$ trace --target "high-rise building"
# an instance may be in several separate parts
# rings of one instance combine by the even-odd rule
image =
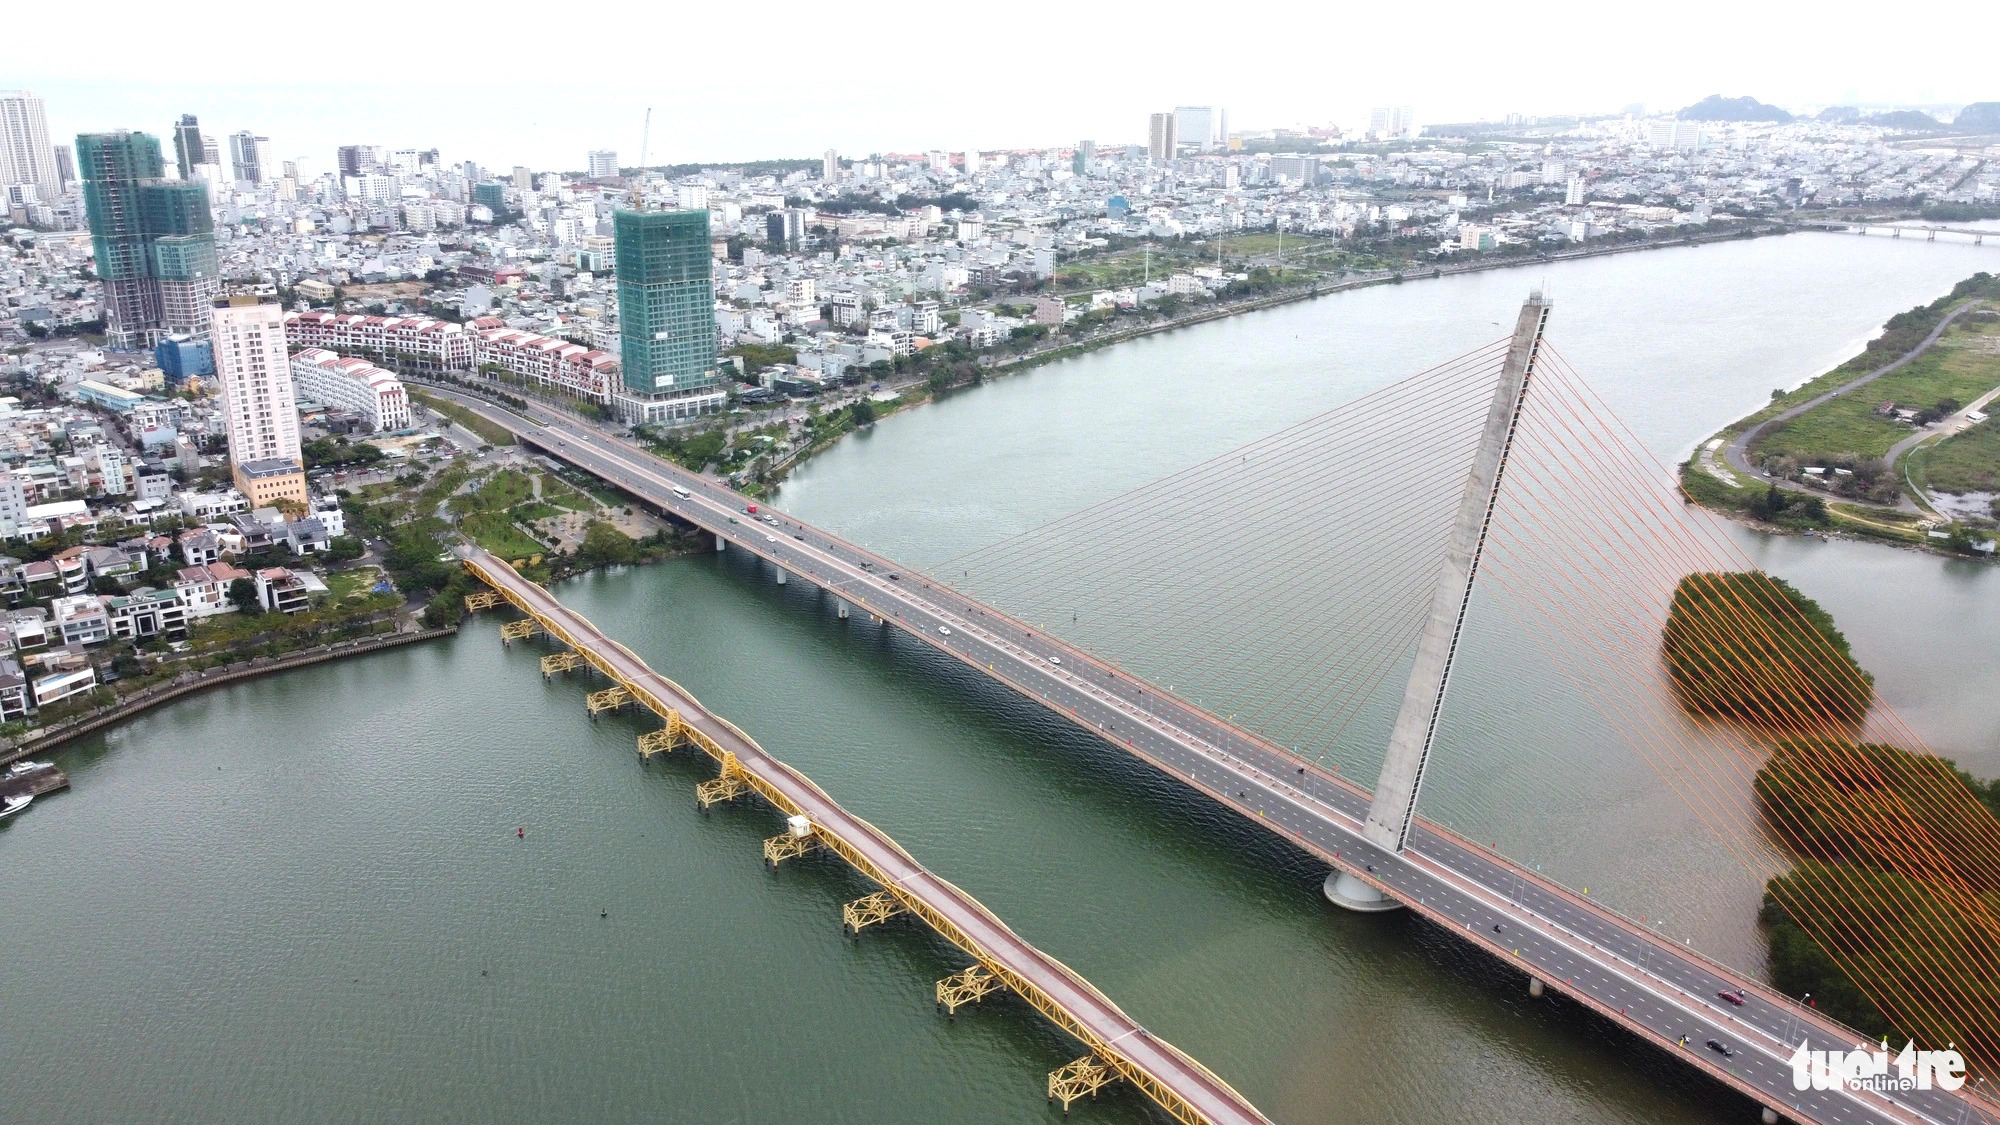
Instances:
[[[218,141],[213,137],[204,134],[201,138],[202,148],[202,163],[220,168],[222,166],[221,153]]]
[[[719,370],[708,212],[704,210],[643,211],[619,210],[613,216],[623,390],[617,397],[622,413],[632,422],[672,421],[720,410],[726,397]]]
[[[195,178],[195,166],[204,162],[204,147],[197,117],[192,114],[183,114],[173,129],[173,145],[180,179],[187,181]]]
[[[1153,113],[1150,118],[1149,126],[1148,157],[1154,164],[1164,164],[1175,159],[1178,143],[1177,119],[1175,113]]]
[[[343,176],[358,176],[377,170],[382,162],[379,146],[367,145],[348,145],[337,148],[338,175]]]
[[[278,500],[292,499],[302,506],[307,502],[296,407],[281,306],[252,297],[230,297],[216,303],[213,312],[213,349],[235,485],[255,508],[275,506]]]
[[[512,170],[512,183],[515,188],[524,192],[533,190],[533,178],[531,170],[526,166],[516,166]]]
[[[1177,138],[1180,142],[1195,144],[1205,153],[1215,150],[1217,140],[1226,139],[1219,135],[1218,129],[1221,119],[1221,112],[1214,106],[1184,106],[1176,108],[1174,112]]]
[[[1565,204],[1571,206],[1581,205],[1586,202],[1586,191],[1585,182],[1582,177],[1573,175],[1568,179],[1565,198]]]
[[[221,287],[207,187],[204,183],[166,181],[160,146],[151,134],[122,131],[79,135],[76,146],[97,273],[101,281],[107,340],[115,347],[152,346],[162,335],[179,334],[208,339],[213,301]]]
[[[1079,140],[1072,157],[1072,173],[1081,176],[1091,174],[1096,168],[1096,146],[1094,140]]]
[[[803,239],[805,211],[801,208],[787,208],[770,212],[766,217],[766,227],[767,243],[772,249],[780,251],[797,251]]]
[[[1411,106],[1395,107],[1377,107],[1371,110],[1369,134],[1376,139],[1392,139],[1414,135],[1414,115]]]
[[[588,155],[588,176],[592,179],[612,178],[618,176],[619,172],[617,153],[613,150],[593,150]]]
[[[43,202],[52,203],[61,197],[61,184],[47,130],[45,106],[40,97],[27,90],[0,91],[0,189],[19,184],[33,184]]]
[[[822,179],[829,183],[837,182],[841,177],[841,167],[838,152],[834,149],[830,148],[824,151],[822,162]]]
[[[68,145],[55,145],[54,152],[57,174],[62,190],[66,192],[78,179],[72,148]]]
[[[261,184],[268,178],[274,178],[275,168],[271,162],[271,147],[269,138],[257,136],[245,131],[230,135],[230,152],[232,176],[235,181]]]

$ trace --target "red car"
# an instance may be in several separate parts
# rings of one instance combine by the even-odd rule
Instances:
[[[746,514],[755,515],[758,511],[758,506],[755,504],[748,504],[745,509]]]
[[[1718,997],[1734,1005],[1741,1006],[1746,1002],[1744,994],[1740,991],[1723,990],[1717,993]]]

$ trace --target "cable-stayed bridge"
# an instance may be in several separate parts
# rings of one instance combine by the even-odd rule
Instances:
[[[538,449],[585,469],[772,566],[779,581],[798,578],[826,590],[843,618],[856,611],[901,630],[1154,766],[1329,864],[1328,897],[1354,910],[1408,908],[1521,970],[1536,994],[1552,987],[1759,1103],[1767,1118],[1817,1122],[2000,1122],[1996,1108],[1966,1091],[1795,1088],[1793,1057],[1799,1049],[1855,1051],[1858,1033],[1415,813],[1475,579],[1486,578],[1507,595],[1508,610],[1608,719],[1733,847],[1746,847],[1742,819],[1702,804],[1711,790],[1748,793],[1760,754],[1750,745],[1693,745],[1691,725],[1666,719],[1633,684],[1659,684],[1661,622],[1686,575],[1748,568],[1716,530],[1690,522],[1670,484],[1542,337],[1550,308],[1531,299],[1511,337],[1135,492],[921,573],[779,512],[750,513],[745,497],[541,406],[520,413],[445,391]],[[1373,792],[1320,764],[1328,746],[1362,732],[1385,733],[1390,748]],[[1836,955],[1848,948],[1832,892],[1809,889],[1787,907]],[[1899,1026],[1936,1027],[1950,1000],[1919,996],[1895,1011]],[[1565,524],[1550,511],[1612,491],[1632,501]],[[1969,894],[1963,906],[1983,942],[1991,908]],[[1931,856],[1940,886],[1955,888],[1967,873]],[[1290,572],[1299,579],[1289,590],[1251,580]],[[1937,987],[1952,989],[1962,967],[1948,967]]]

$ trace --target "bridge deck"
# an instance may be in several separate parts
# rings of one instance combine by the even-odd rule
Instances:
[[[787,815],[808,817],[821,844],[836,852],[1088,1047],[1094,1055],[1182,1121],[1227,1125],[1268,1122],[1249,1102],[1218,1077],[1172,1045],[1153,1036],[1074,971],[1017,935],[975,898],[925,868],[879,829],[847,811],[805,776],[774,757],[729,721],[706,710],[692,694],[648,667],[639,657],[497,558],[475,548],[464,553],[466,568],[668,723],[669,729],[702,749]]]
[[[2000,1125],[2000,1110],[1965,1091],[1795,1091],[1789,1058],[1802,1041],[1815,1049],[1852,1050],[1867,1038],[1687,947],[1420,817],[1402,853],[1379,850],[1360,833],[1369,792],[1184,700],[1157,689],[972,597],[787,515],[766,512],[777,524],[759,523],[743,512],[748,500],[711,479],[688,473],[568,416],[537,405],[524,417],[472,396],[442,391],[535,447],[578,466],[861,609],[1162,770],[1338,868],[1352,872],[1411,908],[1738,1091],[1798,1121],[1838,1125],[1883,1121]],[[1732,1047],[1728,1056],[1702,1049],[1711,1037]],[[1742,992],[1741,1007],[1718,999],[1724,990]]]

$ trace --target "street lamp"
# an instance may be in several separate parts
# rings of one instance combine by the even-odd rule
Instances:
[[[1791,1015],[1785,1040],[1788,1042],[1793,1028],[1797,1026],[1798,1014],[1796,1008]],[[1810,1003],[1811,992],[1806,992],[1802,997],[1800,1002],[1802,1005]]]

